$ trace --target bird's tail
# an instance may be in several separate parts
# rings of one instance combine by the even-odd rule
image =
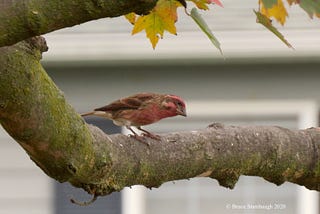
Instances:
[[[93,112],[89,112],[83,113],[81,115],[82,117],[92,115],[102,117],[109,119],[113,118],[112,117],[112,116],[109,112],[99,111],[91,111]]]
[[[96,114],[95,113],[93,110],[92,112],[88,112],[80,114],[82,117],[92,115]]]

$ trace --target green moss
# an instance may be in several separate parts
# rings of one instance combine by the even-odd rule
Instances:
[[[79,180],[90,172],[92,165],[91,163],[95,158],[94,150],[92,144],[92,136],[83,121],[70,105],[67,104],[62,94],[42,68],[39,62],[40,56],[40,52],[32,47],[25,41],[7,49],[1,49],[0,56],[0,63],[10,67],[10,71],[5,69],[3,65],[0,69],[0,89],[2,108],[1,121],[3,126],[9,133],[12,136],[22,144],[32,158],[41,167],[46,166],[45,172],[60,181],[75,180]],[[76,173],[70,170],[70,162],[73,165]]]
[[[315,173],[316,177],[319,177],[320,179],[320,161],[317,161],[315,168]],[[319,182],[320,184],[320,181]]]
[[[45,19],[42,17],[40,12],[36,10],[29,10],[28,13],[27,17],[27,21],[29,26],[29,28],[35,35],[39,35],[40,33],[44,31],[44,29],[42,29],[44,25]]]

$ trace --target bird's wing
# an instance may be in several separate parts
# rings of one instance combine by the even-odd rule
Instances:
[[[150,93],[141,93],[143,94],[138,94],[128,97],[120,99],[109,104],[105,106],[95,109],[95,111],[110,111],[127,110],[131,110],[138,109],[145,103],[149,100],[151,100],[154,96],[154,94]]]

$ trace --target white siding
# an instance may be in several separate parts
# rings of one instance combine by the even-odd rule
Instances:
[[[0,164],[0,214],[24,214],[28,213],[33,214],[53,214],[53,190],[51,181],[30,159],[24,151],[0,126],[0,155],[1,159]]]

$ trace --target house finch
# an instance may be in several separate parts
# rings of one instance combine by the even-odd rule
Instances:
[[[131,125],[142,131],[144,136],[159,140],[159,136],[153,134],[141,128],[142,126],[154,123],[164,118],[171,117],[178,115],[186,116],[186,107],[184,102],[179,96],[173,95],[164,94],[146,93],[141,93],[117,100],[113,102],[108,105],[98,108],[94,109],[94,111],[82,114],[81,116],[93,115],[103,117],[112,120],[114,124],[120,126],[124,126],[128,129],[133,133],[133,137],[141,141],[143,140],[131,127]]]

